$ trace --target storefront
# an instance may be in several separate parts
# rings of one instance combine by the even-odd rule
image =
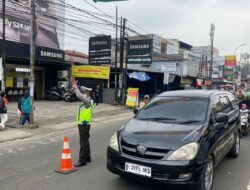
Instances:
[[[29,78],[30,74],[29,59],[29,45],[7,41],[6,44],[6,65],[5,69],[6,79],[6,93],[8,94],[9,98],[15,100],[21,96],[25,90],[29,89]],[[64,51],[55,49],[41,47],[37,46],[36,49],[36,58],[34,74],[35,74],[35,86],[34,93],[35,99],[43,99],[45,90],[57,85],[59,80],[58,72],[62,70],[70,71],[71,65],[64,62]],[[1,47],[0,52],[2,52]]]

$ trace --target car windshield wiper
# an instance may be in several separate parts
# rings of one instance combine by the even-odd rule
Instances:
[[[161,117],[154,117],[152,118],[137,118],[140,120],[146,120],[159,121],[163,121],[166,120],[164,121],[177,120],[175,118]]]
[[[199,123],[203,121],[198,120],[188,120],[186,121],[180,122],[177,124],[186,124]]]

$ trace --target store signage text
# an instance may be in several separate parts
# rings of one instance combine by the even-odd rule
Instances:
[[[152,56],[134,56],[132,57],[128,57],[127,60],[128,64],[151,64],[152,62]]]
[[[23,72],[27,73],[31,72],[31,69],[29,68],[22,68],[16,67],[15,71],[16,69],[16,72]]]
[[[111,36],[108,36],[104,35],[106,36],[101,36],[91,37],[89,40],[89,50],[92,51],[102,50],[107,49],[111,49]]]
[[[161,65],[161,71],[164,72],[175,72],[176,70],[176,63],[165,63]]]
[[[141,40],[128,40],[128,55],[143,55],[147,54],[151,55],[152,51],[152,39],[141,39],[143,40],[139,39]]]
[[[30,31],[31,28],[30,25],[16,21],[9,21],[9,24],[8,24],[10,28],[25,29],[23,30]]]
[[[63,54],[62,53],[58,53],[52,52],[41,50],[40,53],[41,56],[44,57],[59,58],[63,59],[61,58],[63,58]]]

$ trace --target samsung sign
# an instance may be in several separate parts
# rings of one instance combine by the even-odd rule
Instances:
[[[40,47],[36,47],[36,58],[37,60],[46,61],[51,61],[51,62],[55,61],[62,62],[64,61],[64,57],[65,57],[64,51],[55,49]]]
[[[63,54],[62,53],[58,53],[46,51],[41,50],[40,53],[41,56],[43,57],[58,58],[63,58]]]
[[[128,56],[131,55],[144,55],[146,54],[151,55],[152,51],[152,39],[144,39],[140,40],[129,40],[128,43]]]
[[[90,51],[106,50],[110,50],[111,48],[111,36],[98,36],[94,37],[91,37],[89,40],[89,51],[92,52]]]

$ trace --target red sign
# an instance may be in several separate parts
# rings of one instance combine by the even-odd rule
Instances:
[[[236,64],[236,60],[225,60],[225,66],[235,66]]]

